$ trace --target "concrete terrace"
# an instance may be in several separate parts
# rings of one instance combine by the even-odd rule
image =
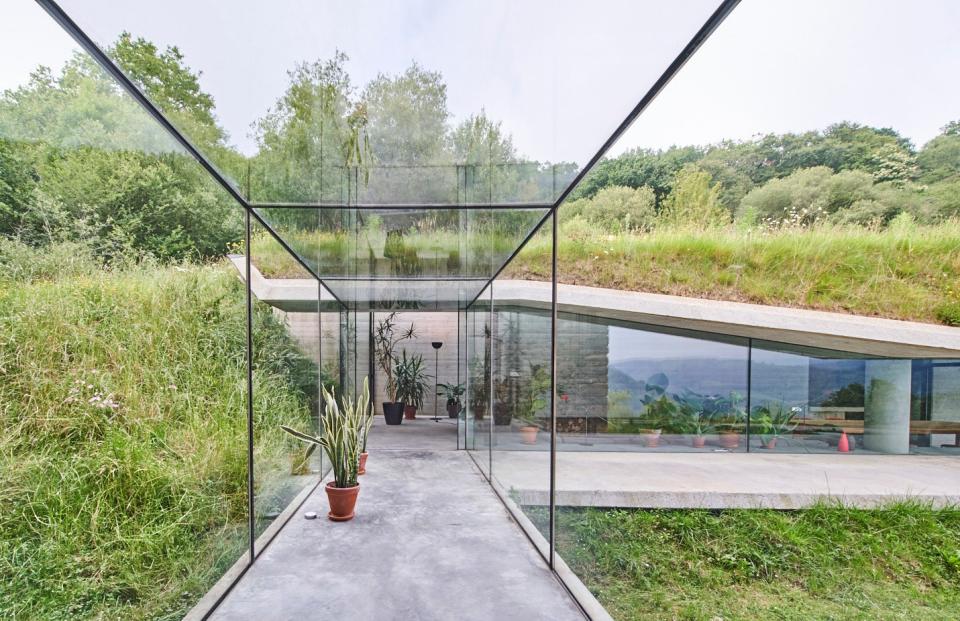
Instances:
[[[797,509],[825,500],[858,507],[877,507],[894,501],[910,499],[938,506],[960,505],[960,461],[956,457],[910,455],[710,453],[570,452],[560,450],[557,455],[557,506],[635,507],[640,508],[756,508]],[[493,452],[493,476],[502,488],[517,495],[521,505],[547,505],[549,496],[549,451],[498,451]]]
[[[327,503],[324,491],[318,487],[252,566],[210,618],[220,620],[298,620],[305,619],[396,620],[503,619],[584,620],[583,614],[549,569],[464,451],[456,451],[456,424],[419,419],[396,427],[385,427],[379,418],[371,439],[368,474],[362,477],[356,519],[347,523],[333,523],[326,519]],[[315,511],[321,517],[309,521],[302,516],[306,511]]]

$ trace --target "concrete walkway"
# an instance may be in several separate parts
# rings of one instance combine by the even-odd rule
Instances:
[[[404,420],[401,425],[391,426],[385,424],[382,416],[376,416],[374,420],[374,427],[368,441],[368,447],[371,451],[384,450],[412,450],[451,451],[457,449],[457,420],[444,417],[435,422],[430,418],[419,414],[415,420]]]
[[[366,474],[362,479],[356,519],[346,523],[333,523],[326,519],[327,503],[323,489],[318,489],[277,536],[210,618],[221,620],[307,620],[311,619],[388,620],[579,620],[585,619],[463,450],[423,451],[372,448]],[[390,444],[389,438],[401,438],[399,428],[376,428],[371,444]],[[315,511],[322,517],[308,521],[302,516],[305,511]],[[455,435],[448,436],[455,449]]]

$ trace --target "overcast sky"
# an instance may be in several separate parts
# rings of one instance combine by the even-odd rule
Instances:
[[[124,29],[162,45],[178,44],[193,69],[203,71],[202,85],[216,100],[218,116],[236,146],[248,154],[256,150],[248,129],[284,91],[287,71],[298,61],[330,57],[338,47],[352,57],[348,69],[359,87],[380,72],[399,73],[414,60],[445,75],[452,115],[458,120],[484,108],[491,117],[502,120],[522,154],[535,159],[587,161],[711,12],[713,3],[703,0],[675,2],[519,0],[491,0],[384,2],[353,0],[246,2],[64,0],[61,4],[99,43],[109,43]],[[934,136],[947,121],[960,118],[960,3],[955,0],[882,1],[851,0],[745,0],[613,150],[635,146],[653,147],[749,138],[759,133],[820,129],[840,119],[893,127],[920,145]],[[0,29],[0,89],[19,85],[38,63],[59,67],[74,45],[31,0],[7,0]]]

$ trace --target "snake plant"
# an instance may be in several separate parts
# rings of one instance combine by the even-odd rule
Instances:
[[[373,421],[373,413],[370,406],[369,383],[365,377],[362,392],[357,400],[344,396],[342,400],[342,406],[338,403],[334,393],[321,386],[322,397],[326,406],[323,418],[323,430],[318,438],[282,425],[282,429],[298,439],[323,448],[330,460],[336,487],[342,488],[357,486],[360,453],[366,449],[367,437]]]

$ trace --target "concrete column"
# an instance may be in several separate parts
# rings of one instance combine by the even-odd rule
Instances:
[[[864,449],[886,453],[905,454],[909,452],[909,436],[911,381],[911,360],[867,360],[865,364],[865,418]]]

